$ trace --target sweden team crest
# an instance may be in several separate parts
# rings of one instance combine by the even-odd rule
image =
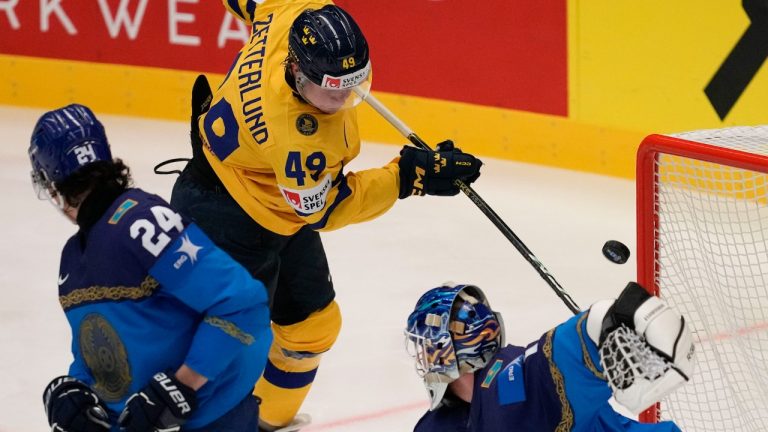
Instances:
[[[313,116],[309,114],[304,113],[304,114],[299,115],[296,121],[296,127],[299,132],[304,135],[307,136],[313,135],[318,129],[318,123],[317,119]]]

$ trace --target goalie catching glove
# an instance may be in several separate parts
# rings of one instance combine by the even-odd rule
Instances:
[[[43,397],[44,404],[48,422],[53,432],[104,432],[109,431],[110,427],[107,410],[95,392],[85,383],[71,376],[60,376],[51,381],[46,388]]]
[[[166,432],[180,431],[181,427],[189,418],[196,407],[196,394],[194,390],[182,383],[171,374],[160,372],[154,375],[147,386],[130,397],[127,401],[125,407],[118,420],[122,432],[130,432],[161,431]]]
[[[630,282],[615,301],[604,301],[594,304],[590,309],[587,328],[590,338],[597,343],[604,372],[618,402],[636,415],[663,398],[690,379],[693,369],[694,346],[691,333],[683,316],[659,298],[651,295],[640,285]]]
[[[400,153],[401,157],[399,161],[400,183],[399,199],[405,198],[411,195],[421,195],[453,196],[459,193],[459,187],[453,183],[458,179],[468,185],[475,181],[480,175],[481,161],[470,154],[463,152],[454,146],[452,141],[449,140],[439,143],[434,151],[410,146],[404,146]]]

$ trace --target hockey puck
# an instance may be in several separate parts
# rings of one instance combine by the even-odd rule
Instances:
[[[630,252],[627,246],[620,242],[615,240],[608,240],[604,245],[602,249],[603,255],[610,261],[616,264],[622,264],[626,263],[630,256]]]

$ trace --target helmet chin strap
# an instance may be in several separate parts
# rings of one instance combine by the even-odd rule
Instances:
[[[301,99],[308,104],[322,111],[322,108],[314,104],[306,95],[304,91],[307,82],[311,82],[307,76],[303,74],[300,70],[294,72],[296,90]]]
[[[306,82],[309,80],[301,71],[295,71],[294,74],[295,80],[295,84],[298,94],[302,94],[305,87]]]

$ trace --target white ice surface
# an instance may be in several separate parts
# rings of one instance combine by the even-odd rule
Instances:
[[[426,290],[448,280],[476,284],[485,290],[493,306],[505,316],[508,343],[525,344],[570,315],[569,311],[512,245],[464,195],[450,198],[424,197],[399,200],[391,211],[374,221],[322,234],[345,323],[335,347],[325,355],[312,390],[302,409],[315,419],[308,431],[408,431],[426,408],[426,394],[403,347],[402,328],[417,298]],[[0,432],[33,432],[47,429],[40,395],[50,379],[68,371],[70,330],[57,300],[56,282],[61,246],[76,229],[47,202],[37,200],[30,185],[27,152],[32,127],[43,110],[0,106],[0,127],[3,144],[0,148],[0,226],[1,292],[0,297],[0,380]],[[628,280],[635,280],[634,181],[485,158],[482,176],[474,188],[528,246],[583,309],[598,299],[616,296]],[[151,170],[156,163],[169,158],[189,155],[187,124],[102,115],[115,156],[122,157],[132,168],[137,186],[169,198],[174,176],[157,176]],[[398,147],[365,143],[361,154],[349,168],[353,170],[381,166],[396,156]],[[609,262],[601,255],[602,244],[612,238],[626,243],[634,254],[623,267]]]

